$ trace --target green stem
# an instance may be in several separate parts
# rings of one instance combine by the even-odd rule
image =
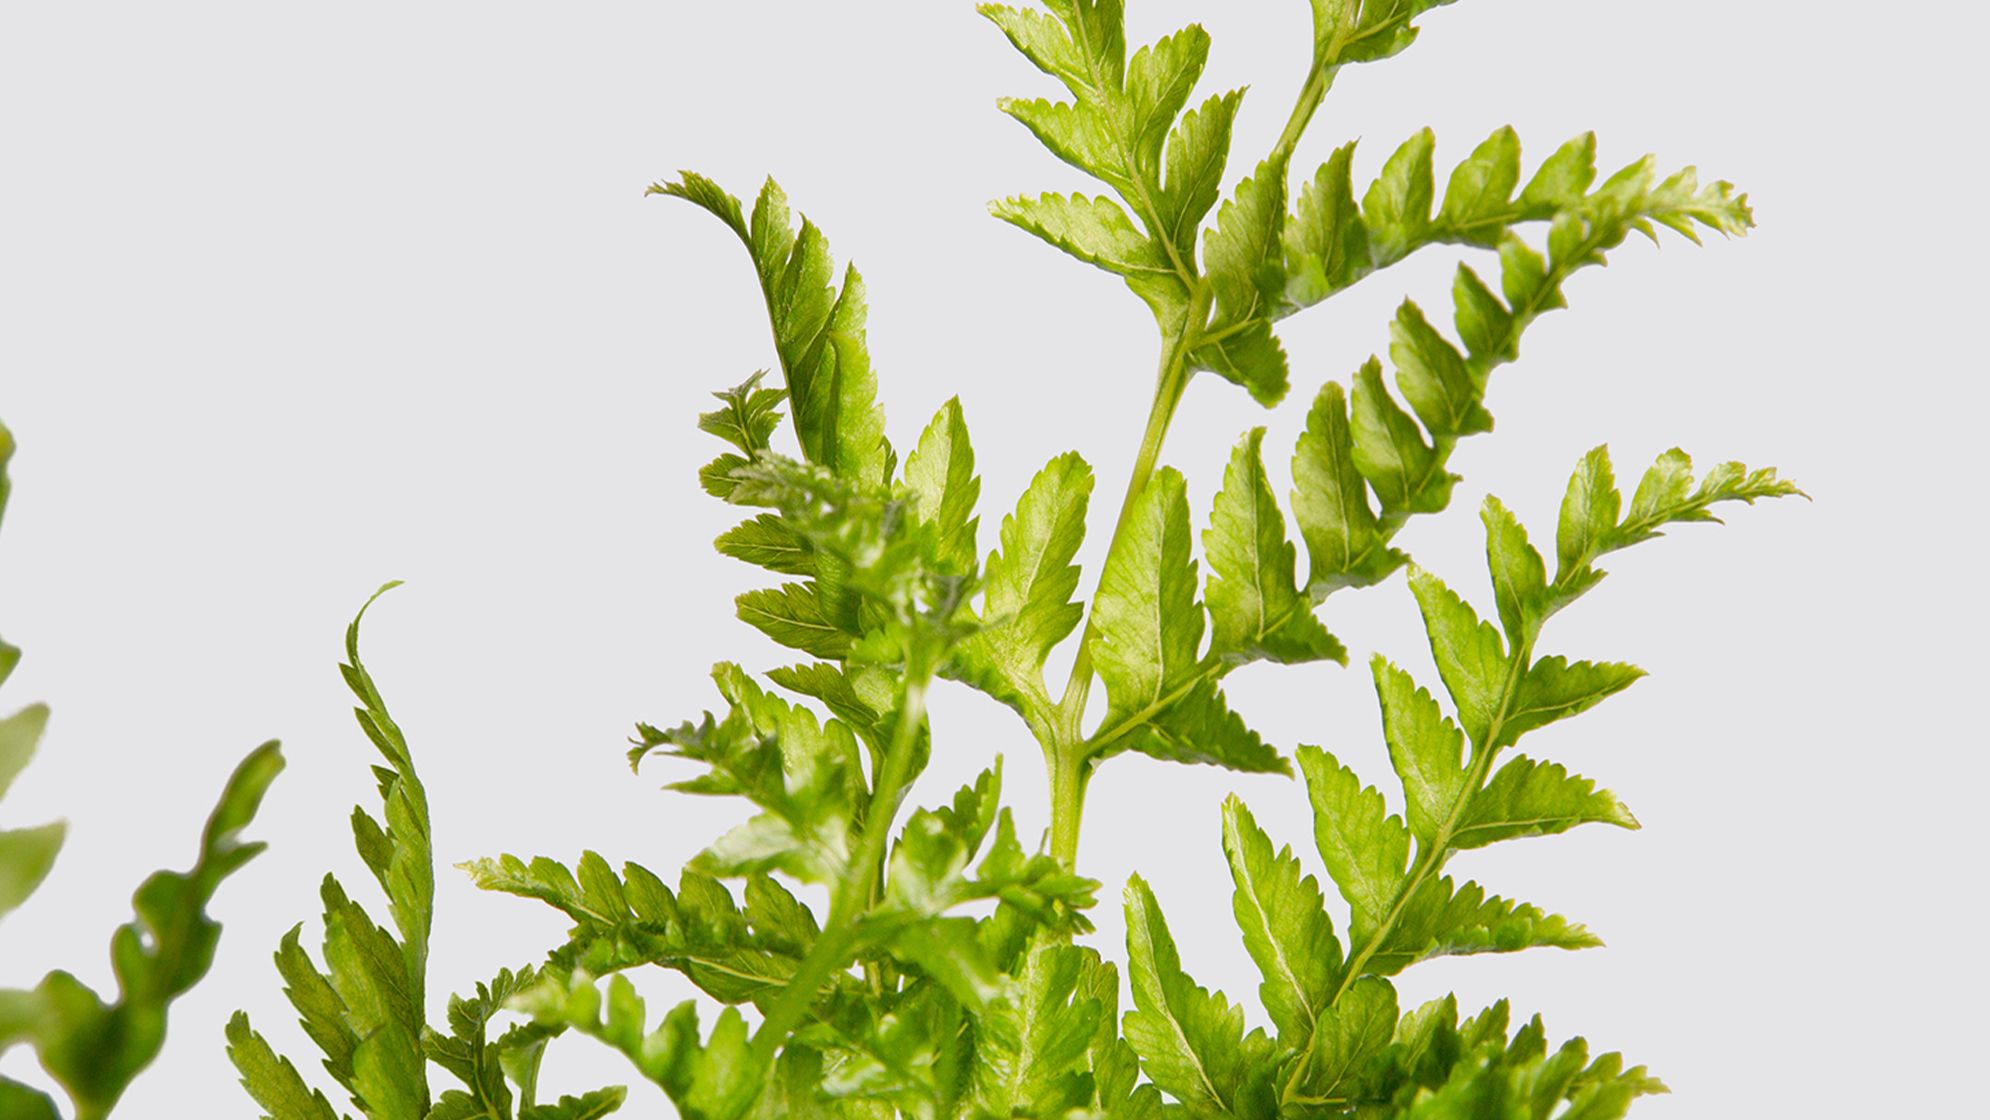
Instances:
[[[1085,753],[1082,721],[1093,678],[1092,645],[1096,637],[1096,618],[1088,618],[1060,706],[1059,733],[1044,749],[1052,787],[1052,855],[1068,866],[1074,866],[1089,762]],[[1153,476],[1165,438],[1192,372],[1188,356],[1198,346],[1211,309],[1212,291],[1206,282],[1196,283],[1181,326],[1166,340],[1147,422],[1106,555],[1112,556],[1130,523],[1135,504]]]
[[[1080,832],[1084,798],[1089,775],[1089,762],[1075,752],[1060,752],[1058,757],[1049,760],[1049,768],[1052,811],[1051,852],[1054,858],[1068,866],[1074,865]]]
[[[858,851],[839,881],[823,931],[773,1004],[752,1041],[753,1051],[763,1064],[771,1062],[777,1049],[807,1013],[823,986],[837,969],[844,967],[856,939],[856,922],[869,907],[883,863],[891,828],[911,767],[911,761],[924,720],[931,667],[917,649],[908,660],[903,699],[892,741],[874,786]]]
[[[1483,743],[1476,744],[1464,787],[1439,827],[1428,850],[1420,852],[1387,914],[1355,955],[1349,958],[1340,983],[1329,1003],[1337,1003],[1358,978],[1384,942],[1423,883],[1441,871],[1451,852],[1451,843],[1468,807],[1485,785],[1498,750],[1497,744],[1517,694],[1519,684],[1531,665],[1532,642],[1514,650],[1500,702],[1490,720]]]
[[[1282,166],[1288,165],[1297,144],[1333,83],[1338,66],[1316,66],[1304,87],[1269,158]]]

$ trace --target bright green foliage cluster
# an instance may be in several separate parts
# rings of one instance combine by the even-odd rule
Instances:
[[[1483,507],[1494,610],[1484,616],[1395,545],[1408,518],[1449,506],[1457,441],[1492,429],[1487,385],[1541,313],[1565,306],[1568,281],[1637,234],[1743,233],[1752,221],[1744,197],[1641,160],[1598,182],[1592,136],[1568,141],[1528,174],[1513,131],[1499,129],[1438,182],[1430,131],[1403,142],[1357,199],[1351,143],[1293,184],[1295,150],[1340,69],[1405,50],[1433,0],[1313,0],[1312,66],[1280,139],[1224,197],[1240,91],[1194,100],[1211,43],[1197,26],[1130,50],[1120,0],[1045,0],[1044,6],[981,9],[1069,100],[1005,100],[1002,108],[1110,195],[1045,195],[997,202],[996,215],[1124,281],[1155,312],[1161,358],[1142,441],[1089,604],[1077,568],[1096,478],[1076,451],[1046,463],[985,542],[973,447],[959,400],[945,404],[902,458],[890,443],[865,335],[865,285],[770,180],[748,204],[695,172],[651,188],[712,214],[739,238],[767,308],[777,366],[723,392],[698,426],[726,446],[700,473],[704,490],[740,511],[716,547],[771,577],[737,598],[737,616],[799,661],[765,670],[718,664],[713,709],[679,724],[638,725],[630,763],[670,758],[673,791],[739,799],[749,813],[667,882],[638,863],[501,856],[464,865],[479,886],[552,905],[572,929],[547,958],[452,1001],[447,1034],[423,1026],[431,884],[426,810],[408,753],[349,640],[347,678],[376,747],[387,821],[355,817],[357,847],[390,899],[396,938],[327,881],[323,973],[288,937],[277,963],[330,1072],[366,1117],[521,1120],[600,1115],[621,1102],[619,1089],[535,1106],[536,1069],[548,1041],[571,1032],[608,1044],[693,1120],[789,1117],[1278,1118],[1614,1119],[1661,1083],[1578,1040],[1551,1047],[1539,1020],[1514,1028],[1505,1003],[1462,1020],[1454,999],[1401,1008],[1391,977],[1430,957],[1597,944],[1585,926],[1450,874],[1453,854],[1590,823],[1637,826],[1618,798],[1555,763],[1511,753],[1525,732],[1583,712],[1637,680],[1635,667],[1537,653],[1543,624],[1601,580],[1600,558],[1729,503],[1796,493],[1772,472],[1724,464],[1696,482],[1684,452],[1663,454],[1626,500],[1600,447],[1569,484],[1550,565],[1497,499]],[[1303,777],[1330,893],[1232,797],[1220,822],[1242,940],[1261,971],[1263,1024],[1185,970],[1158,899],[1138,876],[1127,885],[1125,971],[1081,939],[1098,886],[1075,871],[1085,795],[1103,760],[1126,753]],[[1407,299],[1390,324],[1387,354],[1313,394],[1283,504],[1268,479],[1261,428],[1242,435],[1204,520],[1160,452],[1193,375],[1211,371],[1275,406],[1295,378],[1273,324],[1437,244],[1495,252],[1497,278],[1458,268],[1448,330]],[[1222,691],[1228,673],[1254,663],[1347,662],[1347,648],[1318,617],[1333,592],[1374,585],[1407,568],[1448,704],[1382,656],[1371,661],[1400,807],[1320,748],[1282,752],[1251,729]],[[1052,811],[1046,844],[1032,851],[1001,799],[1000,759],[944,804],[920,809],[911,793],[934,751],[926,697],[953,681],[1012,708],[1044,754]],[[239,1019],[229,1033],[249,1090],[275,1120],[333,1120],[333,1108]],[[722,1010],[706,1021],[692,1000],[653,1017],[627,974],[648,965],[678,972]],[[1051,653],[1070,641],[1072,670],[1060,690],[1044,678]],[[431,1099],[424,1069],[432,1061],[465,1085]],[[526,1016],[493,1039],[499,1010]]]
[[[358,654],[364,607],[347,630],[343,679],[359,702],[354,717],[386,764],[373,769],[385,811],[380,819],[355,806],[351,821],[356,850],[387,899],[392,931],[376,923],[331,874],[323,879],[323,969],[302,946],[300,925],[285,935],[274,961],[305,1033],[323,1054],[323,1067],[366,1120],[588,1120],[613,1112],[626,1095],[618,1086],[546,1104],[536,1103],[538,1072],[548,1035],[530,1026],[515,1025],[493,1038],[493,1018],[536,979],[534,969],[505,970],[470,996],[451,997],[444,1031],[427,1026],[425,999],[435,889],[427,798],[406,739]],[[337,1120],[342,1114],[237,1013],[227,1027],[228,1052],[250,1096],[272,1120]],[[432,1097],[426,1070],[432,1061],[463,1085]]]
[[[168,1007],[208,972],[220,937],[220,925],[204,913],[220,882],[263,850],[264,844],[239,839],[284,763],[275,741],[253,751],[233,772],[204,830],[197,862],[189,872],[160,871],[146,879],[133,896],[135,918],[111,935],[111,959],[120,991],[110,1003],[65,970],[52,971],[32,990],[0,989],[0,1052],[19,1044],[33,1045],[43,1067],[69,1095],[77,1120],[107,1116],[134,1078],[155,1059],[164,1043]],[[57,822],[20,829],[0,829],[0,918],[19,907],[49,874],[65,835],[64,824]],[[48,723],[48,706],[36,703],[0,720],[0,797],[29,762]],[[7,1120],[54,1120],[61,1114],[47,1094],[0,1077],[0,1118]],[[0,425],[0,517],[12,489],[6,469],[15,449],[12,434]],[[0,641],[0,683],[4,683],[20,660],[19,649]]]

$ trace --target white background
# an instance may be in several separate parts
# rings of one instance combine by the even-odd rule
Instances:
[[[10,826],[66,816],[73,837],[44,892],[0,927],[0,983],[24,985],[58,964],[107,985],[106,940],[148,870],[186,864],[212,796],[239,755],[278,734],[291,761],[254,830],[272,850],[226,886],[213,909],[227,927],[212,978],[174,1009],[172,1044],[128,1097],[127,1116],[254,1116],[221,1052],[221,1024],[237,1005],[313,1075],[316,1058],[286,1012],[268,955],[290,924],[313,921],[323,871],[370,892],[345,833],[349,805],[374,798],[335,666],[343,624],[375,584],[406,577],[367,631],[370,661],[417,751],[433,800],[440,882],[431,992],[440,997],[554,944],[563,923],[532,903],[477,894],[447,865],[498,851],[640,860],[667,876],[739,810],[660,792],[621,757],[632,722],[679,720],[712,702],[706,666],[723,657],[766,668],[790,658],[731,617],[731,597],[758,578],[708,547],[734,515],[697,491],[693,472],[716,448],[692,423],[706,395],[773,360],[745,258],[717,222],[640,188],[685,166],[749,193],[771,171],[871,282],[873,350],[901,448],[948,395],[963,398],[984,477],[982,546],[1039,464],[1075,446],[1097,466],[1105,522],[1136,444],[1154,356],[1148,313],[1117,284],[985,216],[991,196],[1084,185],[992,107],[997,95],[1050,91],[965,0],[858,4],[13,4],[0,19],[0,409],[22,444],[0,562],[0,625],[28,653],[3,706],[53,702],[44,751],[3,808]],[[1533,744],[1621,793],[1646,824],[1474,852],[1456,870],[1593,925],[1608,950],[1452,961],[1411,971],[1404,997],[1497,998],[1650,1065],[1676,1088],[1640,1117],[1967,1113],[1980,1052],[1983,733],[1970,705],[1985,673],[1977,438],[1987,399],[1981,344],[1981,14],[1847,4],[1468,2],[1433,13],[1408,55],[1342,75],[1298,162],[1358,135],[1363,181],[1400,138],[1433,124],[1444,169],[1498,124],[1515,124],[1533,162],[1572,133],[1597,128],[1606,172],[1648,150],[1749,189],[1762,227],[1744,242],[1628,246],[1569,286],[1572,310],[1543,319],[1490,392],[1499,431],[1463,446],[1453,510],[1404,534],[1419,560],[1487,603],[1475,506],[1497,491],[1546,539],[1567,472],[1585,448],[1608,440],[1626,476],[1667,446],[1781,466],[1817,499],[1749,509],[1615,558],[1612,580],[1549,630],[1544,650],[1640,662],[1653,679]],[[1098,942],[1118,955],[1117,888],[1136,865],[1152,879],[1197,977],[1249,1002],[1258,981],[1230,926],[1216,807],[1234,789],[1317,870],[1298,784],[1130,759],[1107,765],[1089,803],[1082,869],[1106,882]],[[1260,422],[1279,473],[1313,389],[1386,344],[1386,317],[1405,293],[1441,310],[1457,253],[1432,251],[1287,324],[1294,398],[1272,413],[1212,377],[1193,384],[1166,451],[1205,511],[1231,442]],[[1356,667],[1253,668],[1232,679],[1236,704],[1276,744],[1323,743],[1394,795],[1363,660],[1378,649],[1433,680],[1401,579],[1329,605]],[[1250,84],[1232,172],[1270,145],[1305,69],[1305,5],[1136,0],[1137,41],[1201,18],[1217,43],[1203,91]],[[952,686],[936,698],[937,762],[916,794],[929,804],[1004,751],[1012,801],[1030,832],[1045,823],[1040,764],[1019,722]],[[570,1092],[632,1073],[584,1040],[554,1049],[546,1081]],[[668,1114],[660,1094],[640,1089],[628,1114]],[[685,990],[664,975],[646,986],[662,1002]],[[22,1050],[0,1069],[39,1078]],[[1089,590],[1105,533],[1084,554]]]

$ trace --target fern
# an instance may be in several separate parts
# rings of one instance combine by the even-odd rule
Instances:
[[[506,970],[467,997],[451,997],[444,1031],[427,1026],[426,995],[434,896],[432,845],[427,797],[407,741],[359,654],[360,625],[372,603],[399,583],[388,583],[369,599],[347,630],[342,677],[358,702],[354,718],[385,764],[372,767],[382,802],[382,817],[355,806],[350,819],[355,848],[386,899],[391,930],[377,923],[332,874],[323,878],[322,967],[303,946],[301,924],[284,936],[274,960],[303,1031],[322,1054],[322,1066],[360,1115],[373,1120],[576,1120],[606,1115],[622,1103],[624,1092],[619,1086],[545,1104],[535,1104],[539,1066],[550,1035],[521,1024],[493,1038],[493,1020],[506,1004],[537,979],[534,969]],[[247,1092],[269,1120],[336,1120],[342,1113],[238,1011],[226,1027],[228,1053]],[[432,1061],[463,1085],[433,1096],[426,1072]]]
[[[1076,451],[1047,462],[984,540],[975,450],[960,400],[945,403],[901,457],[890,440],[865,332],[864,283],[771,180],[748,203],[695,171],[650,187],[719,219],[744,247],[772,329],[770,367],[721,392],[697,427],[721,441],[699,482],[739,518],[715,546],[768,576],[736,598],[737,617],[784,651],[773,668],[715,665],[712,710],[635,728],[631,766],[669,758],[674,792],[737,799],[748,812],[667,882],[637,862],[503,855],[463,865],[477,886],[553,906],[571,928],[545,958],[452,1002],[448,1035],[421,1025],[430,885],[426,813],[410,759],[349,639],[348,679],[382,755],[387,824],[357,817],[357,844],[389,897],[397,938],[328,886],[328,980],[288,941],[278,960],[331,1072],[368,1116],[592,1116],[614,1093],[533,1105],[538,1056],[553,1038],[574,1033],[607,1045],[695,1120],[759,1117],[1615,1117],[1662,1083],[1577,1039],[1552,1047],[1538,1019],[1515,1027],[1505,1003],[1464,1018],[1452,999],[1404,1009],[1392,978],[1430,957],[1596,945],[1585,925],[1454,873],[1456,854],[1590,824],[1638,827],[1617,797],[1557,763],[1513,753],[1525,733],[1591,708],[1640,678],[1634,667],[1539,652],[1544,625],[1602,579],[1602,558],[1732,503],[1797,493],[1772,472],[1723,464],[1696,483],[1684,452],[1664,454],[1625,500],[1601,448],[1582,461],[1563,504],[1553,571],[1505,505],[1484,505],[1492,609],[1482,613],[1398,546],[1408,521],[1450,507],[1458,442],[1492,430],[1491,372],[1520,358],[1522,334],[1633,236],[1743,234],[1753,217],[1735,189],[1641,159],[1599,181],[1593,136],[1576,137],[1528,170],[1514,131],[1500,128],[1440,175],[1432,132],[1409,136],[1357,196],[1351,142],[1295,178],[1298,145],[1343,67],[1388,59],[1414,43],[1431,0],[1314,0],[1307,79],[1272,149],[1247,166],[1231,158],[1243,91],[1197,92],[1211,43],[1199,26],[1130,45],[1121,0],[1049,0],[980,9],[1060,93],[1004,100],[1002,109],[1098,188],[997,201],[994,215],[1124,282],[1154,313],[1160,362],[1140,444],[1089,601],[1075,563],[1092,511],[1095,471]],[[1262,978],[1257,1011],[1198,984],[1179,953],[1159,897],[1137,876],[1126,886],[1126,971],[1083,942],[1098,885],[1076,871],[1085,795],[1106,760],[1124,753],[1304,779],[1324,881],[1232,797],[1220,822],[1237,926]],[[1388,326],[1386,351],[1312,393],[1284,504],[1270,486],[1262,428],[1241,436],[1205,517],[1162,449],[1194,376],[1212,372],[1272,408],[1294,381],[1276,325],[1434,245],[1493,255],[1456,271],[1448,320],[1405,298]],[[1401,807],[1321,748],[1285,751],[1253,730],[1225,692],[1228,674],[1256,663],[1347,663],[1347,646],[1319,616],[1333,593],[1379,584],[1406,569],[1439,672],[1434,690],[1380,656],[1370,662]],[[915,790],[934,749],[927,697],[952,682],[986,693],[1017,714],[1046,758],[1053,819],[1034,852],[1002,801],[1001,759],[945,802],[920,808]],[[258,1101],[278,1118],[331,1116],[330,1106],[238,1020],[235,1051]],[[704,996],[653,1015],[629,975],[652,966],[681,974]],[[429,1098],[423,1060],[440,1065],[465,1087]],[[344,927],[365,930],[366,957],[335,947]],[[1061,689],[1044,677],[1061,646],[1072,662]],[[492,1039],[503,1012],[529,1017]]]
[[[0,1053],[17,1044],[33,1045],[44,1069],[69,1096],[77,1120],[108,1116],[132,1081],[157,1057],[164,1044],[169,1006],[204,977],[215,955],[222,928],[204,910],[224,879],[263,851],[264,844],[239,839],[284,763],[278,744],[271,741],[249,754],[232,773],[204,830],[196,863],[188,872],[161,871],[147,878],[133,895],[134,920],[113,932],[110,955],[119,990],[109,1003],[67,971],[51,971],[33,990],[0,990]],[[59,822],[0,832],[0,918],[19,907],[49,875],[66,834],[65,825]],[[0,797],[29,762],[48,724],[49,708],[36,703],[0,720]],[[12,1120],[53,1120],[61,1114],[47,1094],[0,1077],[0,1115]],[[7,469],[16,447],[11,432],[0,424],[0,518],[12,491]],[[0,640],[0,684],[19,663],[20,650]]]

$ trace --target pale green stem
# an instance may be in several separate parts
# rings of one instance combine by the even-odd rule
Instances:
[[[926,695],[932,669],[917,651],[908,661],[904,695],[894,736],[874,786],[859,848],[839,881],[822,934],[771,1006],[751,1045],[763,1063],[771,1061],[778,1047],[801,1021],[826,982],[837,969],[844,967],[856,936],[856,922],[869,907],[883,862],[891,828],[911,767],[911,761],[925,717]]]
[[[1052,788],[1052,855],[1067,866],[1075,866],[1080,821],[1090,762],[1083,754],[1082,720],[1093,677],[1092,644],[1096,637],[1095,619],[1088,619],[1061,703],[1059,736],[1045,750]],[[1212,294],[1207,282],[1197,282],[1181,328],[1166,340],[1147,423],[1106,554],[1109,558],[1117,548],[1131,520],[1135,504],[1152,479],[1168,429],[1192,372],[1189,359],[1207,322]]]

